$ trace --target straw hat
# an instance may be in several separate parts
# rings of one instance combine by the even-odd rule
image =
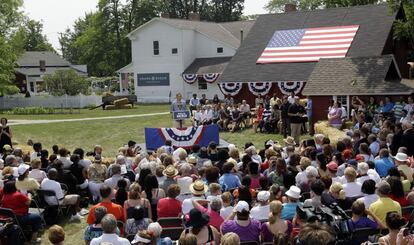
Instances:
[[[188,157],[188,158],[187,162],[194,165],[197,164],[197,158],[193,156],[192,156]]]
[[[191,192],[195,195],[202,195],[206,193],[208,189],[208,186],[203,183],[204,182],[200,180],[196,180],[195,182],[191,184],[189,188]]]
[[[178,175],[178,171],[173,165],[169,165],[163,172],[163,176],[164,175],[168,177],[173,177],[177,175]]]
[[[295,146],[296,144],[296,143],[293,137],[289,136],[287,138],[282,141],[284,141],[286,145],[290,145]]]

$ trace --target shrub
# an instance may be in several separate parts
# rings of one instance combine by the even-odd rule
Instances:
[[[56,110],[53,108],[34,107],[29,107],[23,108],[17,107],[19,108],[13,108],[12,110],[6,111],[5,110],[5,114],[12,115],[32,115],[51,114],[55,114]]]

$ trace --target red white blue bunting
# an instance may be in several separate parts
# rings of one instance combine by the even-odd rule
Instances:
[[[209,83],[214,83],[217,79],[219,77],[219,73],[206,73],[208,74],[204,74],[202,75],[203,79]]]
[[[195,83],[195,82],[197,79],[197,74],[182,74],[183,79],[186,83],[191,84]]]
[[[281,92],[286,95],[291,95],[291,94],[293,91],[295,95],[299,93],[302,89],[304,85],[304,82],[302,81],[280,81],[276,83],[278,83],[278,86]]]
[[[223,82],[225,83],[219,83],[219,87],[223,94],[227,96],[233,96],[237,95],[240,91],[242,87],[242,83],[238,82],[231,83],[227,82]]]
[[[269,93],[270,90],[272,86],[272,83],[270,82],[249,82],[248,84],[249,90],[252,94],[256,96],[260,95],[263,96]]]

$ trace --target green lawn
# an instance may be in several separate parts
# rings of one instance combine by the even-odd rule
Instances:
[[[61,119],[84,118],[90,118],[99,117],[116,116],[138,114],[144,114],[158,112],[168,112],[170,109],[169,105],[165,104],[142,105],[138,104],[139,105],[135,105],[133,109],[113,110],[102,110],[102,108],[98,108],[93,110],[85,109],[73,109],[72,114],[68,114],[70,110],[68,109],[64,109],[63,112],[67,114],[57,114],[33,115],[11,115],[5,114],[3,110],[0,112],[0,116],[8,118],[10,120],[16,119],[21,120],[46,120]],[[55,111],[59,112],[62,110],[58,109]]]
[[[99,144],[103,146],[104,150],[104,156],[110,157],[114,157],[119,147],[125,144],[131,139],[139,143],[145,142],[144,135],[144,127],[171,127],[172,125],[170,114],[162,115],[132,118],[116,119],[95,120],[76,122],[61,122],[45,124],[21,125],[12,126],[14,137],[13,141],[17,141],[21,145],[25,145],[28,139],[41,142],[45,148],[50,149],[53,144],[66,147],[71,151],[76,147],[81,147],[87,150],[92,150],[94,145]],[[80,114],[64,115],[6,115],[10,119],[27,119],[31,120],[42,119],[49,119],[47,120],[59,119],[99,117],[165,112],[169,110],[169,105],[139,105],[135,108],[130,110],[106,111],[99,109],[91,111],[89,110],[80,110]],[[281,142],[283,136],[274,134],[255,134],[252,129],[247,129],[240,132],[232,133],[220,133],[220,138],[237,145],[241,150],[246,142],[252,142],[256,145],[258,149],[262,148],[265,141],[271,139]],[[83,244],[83,233],[86,226],[86,216],[81,223],[62,223],[66,233],[66,243],[77,245]],[[43,240],[42,244],[50,244],[47,240],[47,231],[43,236]]]

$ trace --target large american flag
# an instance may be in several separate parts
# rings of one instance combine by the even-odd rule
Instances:
[[[328,27],[284,30],[276,31],[263,52],[257,61],[258,64],[275,63],[304,62],[312,62],[317,61],[321,58],[341,58],[345,57],[359,28],[359,25],[353,25],[351,26],[344,26]]]

